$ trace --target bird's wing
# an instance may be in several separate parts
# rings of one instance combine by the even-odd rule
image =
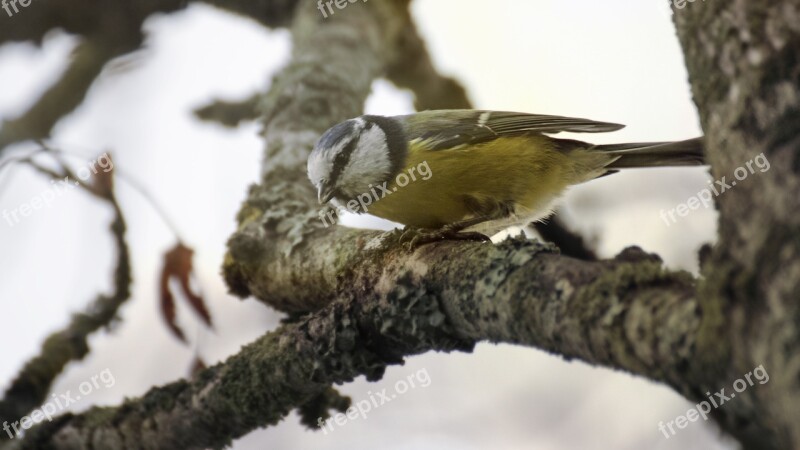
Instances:
[[[505,136],[517,136],[527,134],[554,133],[565,132],[590,133],[609,132],[621,129],[624,125],[577,118],[509,112],[473,110],[433,110],[397,118],[406,125],[405,130],[409,141],[414,141],[430,150],[440,150],[488,141]]]

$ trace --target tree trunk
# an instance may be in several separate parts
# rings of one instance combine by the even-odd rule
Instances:
[[[706,362],[689,373],[706,370],[697,396],[707,389],[717,390],[762,364],[770,376],[770,382],[746,391],[718,410],[717,420],[748,448],[800,448],[800,361],[798,325],[800,320],[800,119],[800,4],[797,0],[745,2],[744,0],[697,2],[673,13],[706,139],[713,177],[731,185],[730,191],[717,197],[720,213],[719,240],[703,266],[703,281],[698,291],[705,324],[696,349]],[[761,154],[771,163],[767,172],[757,171],[741,181],[735,174]]]

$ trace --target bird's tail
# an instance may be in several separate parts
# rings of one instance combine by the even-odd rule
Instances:
[[[592,147],[591,150],[604,152],[620,156],[615,161],[605,167],[609,169],[642,168],[650,167],[705,165],[703,138],[694,138],[689,140],[672,142],[636,143],[621,144],[599,145]]]

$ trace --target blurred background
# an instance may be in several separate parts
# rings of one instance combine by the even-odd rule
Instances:
[[[227,294],[220,272],[226,241],[235,228],[234,218],[249,184],[257,180],[262,149],[258,123],[249,123],[234,130],[196,120],[191,111],[217,98],[239,100],[268,87],[269,79],[287,63],[292,45],[288,30],[267,30],[249,20],[206,6],[194,6],[177,13],[149,18],[145,48],[106,70],[91,89],[83,105],[57,125],[51,142],[75,156],[68,160],[78,169],[105,151],[113,153],[115,170],[137,180],[165,208],[188,245],[195,249],[196,286],[205,297],[216,326],[209,331],[182,302],[178,302],[178,321],[192,344],[186,346],[169,334],[158,309],[158,284],[163,254],[175,244],[175,236],[136,189],[117,177],[117,195],[127,219],[134,278],[132,297],[121,310],[122,322],[111,332],[95,333],[88,358],[68,366],[51,392],[77,391],[80,384],[107,368],[114,376],[114,386],[97,389],[70,408],[79,412],[94,404],[113,405],[146,392],[149,387],[187,376],[196,356],[214,364],[276,326],[281,316],[252,299],[243,301]],[[687,412],[691,404],[664,386],[624,374],[558,358],[533,349],[481,343],[473,354],[430,354],[409,358],[405,366],[390,367],[383,381],[369,384],[361,378],[340,388],[356,402],[424,370],[431,379],[382,406],[325,434],[304,429],[294,413],[277,427],[256,431],[234,443],[234,449],[645,449],[735,449],[710,422],[694,422],[667,440],[657,426]],[[633,1],[414,0],[413,14],[439,70],[462,81],[477,108],[572,116],[628,124],[624,131],[580,138],[599,143],[687,139],[701,134],[668,3]],[[0,222],[0,389],[5,389],[26,360],[37,354],[45,336],[67,325],[71,314],[82,310],[98,292],[110,291],[115,249],[107,229],[113,211],[77,188],[15,224]],[[659,254],[670,268],[697,272],[696,252],[702,244],[714,241],[717,214],[702,208],[668,226],[659,216],[704,188],[709,177],[704,167],[628,171],[573,188],[565,195],[560,211],[567,224],[591,241],[601,257],[611,257],[631,244]],[[25,111],[62,72],[77,39],[58,31],[49,35],[40,49],[27,43],[0,46],[0,119],[13,118]],[[27,167],[13,166],[0,172],[0,211],[17,208],[50,187],[50,180]],[[388,115],[412,112],[412,95],[378,79],[365,106],[367,113]],[[377,219],[349,217],[344,224],[388,228],[392,225]],[[24,155],[37,146],[19,143],[9,154]]]

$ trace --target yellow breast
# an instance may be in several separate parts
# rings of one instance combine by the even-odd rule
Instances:
[[[581,171],[575,164],[575,158],[553,148],[552,140],[543,136],[501,137],[486,143],[443,150],[428,150],[418,142],[412,142],[406,166],[389,184],[389,193],[368,208],[369,213],[389,220],[416,227],[433,228],[475,217],[475,203],[470,197],[480,202],[492,200],[513,205],[519,219],[523,220],[545,209],[569,185],[583,181]]]

